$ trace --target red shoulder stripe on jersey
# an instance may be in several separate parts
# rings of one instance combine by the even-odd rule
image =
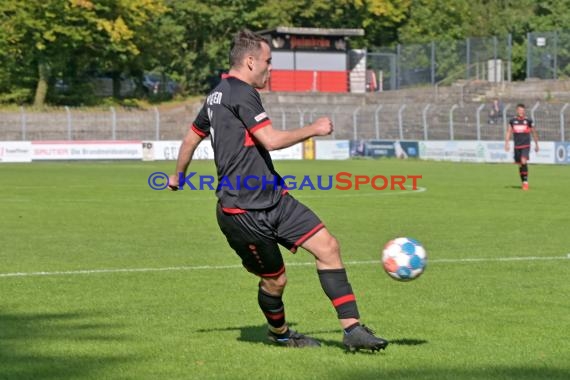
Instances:
[[[337,307],[344,304],[349,302],[353,302],[356,300],[354,294],[349,294],[344,296],[343,296],[333,299],[332,302],[334,307]]]
[[[297,248],[298,247],[315,234],[321,229],[325,227],[323,223],[320,223],[312,229],[295,242],[293,246],[290,250],[294,253],[296,252]]]
[[[266,119],[268,120],[263,121],[256,125],[250,128],[249,129],[250,132],[253,133],[257,131],[258,130],[262,129],[262,128],[267,126],[267,125],[271,124],[271,120],[270,119]]]
[[[194,124],[193,123],[191,129],[197,134],[201,137],[206,137],[208,134],[204,132],[197,128],[198,127]]]
[[[237,214],[242,214],[247,212],[248,211],[238,208],[222,208],[222,211],[225,213],[234,215]]]

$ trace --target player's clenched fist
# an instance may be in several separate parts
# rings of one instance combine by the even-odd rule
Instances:
[[[323,136],[328,135],[332,133],[333,129],[332,121],[327,117],[322,117],[318,119],[313,123],[313,127],[315,130],[315,135],[319,136]]]

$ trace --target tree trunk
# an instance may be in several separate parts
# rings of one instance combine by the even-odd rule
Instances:
[[[115,70],[112,74],[113,94],[113,98],[118,99],[121,97],[121,73]]]
[[[49,77],[47,65],[43,62],[38,63],[38,71],[39,77],[36,90],[34,102],[34,107],[42,107],[44,106],[48,88],[48,81]]]

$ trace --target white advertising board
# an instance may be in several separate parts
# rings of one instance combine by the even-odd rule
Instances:
[[[483,149],[479,147],[477,141],[419,141],[420,158],[424,159],[439,160],[462,162],[484,162],[484,153]]]
[[[31,153],[32,149],[30,141],[0,141],[0,163],[5,162],[5,163],[12,162],[30,162],[32,158],[32,154]]]
[[[303,159],[303,145],[304,144],[300,143],[284,149],[272,151],[271,150],[270,154],[273,160],[299,160]]]
[[[143,150],[143,160],[146,161],[173,160],[177,160],[179,151],[182,141],[171,140],[169,141],[146,141],[142,142]],[[193,160],[214,160],[214,153],[211,145],[211,141],[208,139],[200,142],[193,155]]]
[[[336,160],[342,160],[350,158],[350,144],[349,140],[316,140],[315,155],[315,159]]]
[[[505,145],[504,141],[419,141],[420,159],[440,160],[462,162],[514,163],[514,154],[512,141],[509,152],[504,150]],[[534,148],[534,141],[531,145],[529,163],[551,164],[555,164],[555,142],[539,142],[540,151],[537,153]]]
[[[143,153],[143,160],[151,161],[158,160],[176,160],[178,156],[178,152],[182,141],[142,141]],[[303,148],[302,144],[296,144],[296,145],[280,150],[269,152],[273,160],[294,160],[303,158]],[[193,160],[214,160],[214,152],[209,139],[200,142],[193,155]]]
[[[101,159],[108,160],[113,160],[128,159],[126,160],[142,159],[142,146],[141,141],[105,141],[34,141],[31,143],[32,147],[32,160],[97,160]]]

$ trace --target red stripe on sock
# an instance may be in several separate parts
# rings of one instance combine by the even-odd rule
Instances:
[[[266,317],[272,320],[278,320],[284,318],[284,313],[275,314],[269,313],[265,312],[267,313],[264,313]]]
[[[349,302],[353,302],[356,300],[354,294],[350,294],[332,300],[333,306],[336,307],[337,307]]]

